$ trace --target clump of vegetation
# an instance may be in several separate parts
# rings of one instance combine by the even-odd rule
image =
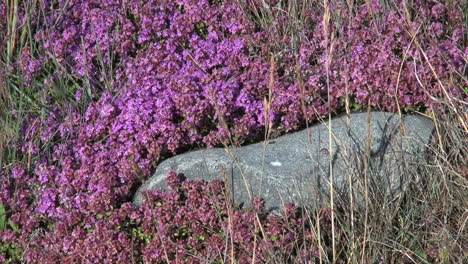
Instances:
[[[7,263],[26,262],[54,263],[75,262],[224,263],[300,263],[304,262],[399,263],[461,263],[465,260],[466,184],[467,125],[466,104],[466,7],[457,2],[371,0],[367,1],[265,0],[231,1],[188,0],[172,1],[82,1],[28,0],[0,2],[0,242],[0,260]],[[233,206],[222,182],[181,182],[174,172],[167,176],[172,191],[150,193],[148,201],[138,208],[129,203],[135,190],[162,159],[201,146],[224,146],[250,143],[302,128],[326,117],[363,108],[425,115],[435,122],[437,131],[427,164],[407,164],[409,172],[425,181],[412,184],[393,202],[367,195],[366,208],[357,210],[353,204],[332,205],[314,210],[287,205],[283,216],[266,215],[260,197],[255,198],[255,208],[247,210]]]

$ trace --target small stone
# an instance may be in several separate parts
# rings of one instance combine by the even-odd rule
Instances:
[[[369,155],[366,155],[366,143],[368,139],[368,113],[354,113],[350,115],[350,125],[348,129],[346,115],[332,119],[331,123],[332,135],[331,149],[329,142],[329,122],[317,124],[301,131],[289,134],[270,140],[265,151],[263,142],[227,150],[220,148],[199,150],[181,154],[163,161],[157,166],[156,171],[138,190],[133,201],[137,206],[143,202],[142,190],[167,189],[166,176],[169,171],[173,170],[191,180],[198,178],[207,181],[218,179],[222,180],[221,167],[226,169],[231,193],[235,204],[242,204],[246,207],[252,207],[251,198],[258,196],[265,198],[265,206],[269,211],[278,212],[282,210],[284,204],[291,201],[301,206],[318,207],[330,200],[330,173],[333,177],[334,201],[342,205],[349,203],[350,197],[349,187],[351,182],[353,199],[357,205],[362,204],[363,198],[365,159],[369,156],[367,179],[369,189],[374,193],[379,193],[392,200],[408,182],[409,178],[415,176],[412,171],[407,169],[407,165],[424,160],[426,147],[430,142],[435,127],[431,120],[420,116],[403,116],[403,127],[398,115],[385,112],[371,112],[370,126]],[[332,166],[330,171],[330,157]]]

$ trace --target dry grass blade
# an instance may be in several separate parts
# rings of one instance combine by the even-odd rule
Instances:
[[[329,109],[331,109],[330,104],[330,65],[332,57],[333,49],[333,34],[330,30],[330,8],[328,0],[323,0],[324,11],[323,20],[323,36],[325,40],[326,54],[327,58],[325,64],[326,75],[327,95],[327,102]],[[333,164],[333,158],[330,156],[329,159],[329,175],[330,195],[331,225],[332,247],[332,263],[336,263],[337,253],[336,249],[335,226],[335,212],[334,189]],[[329,145],[328,149],[331,150],[332,148],[332,128],[331,111],[329,111],[329,128],[328,139]],[[329,155],[333,152],[329,151]],[[330,34],[332,37],[330,40]]]
[[[224,187],[226,200],[226,204],[228,217],[228,235],[230,236],[227,236],[226,243],[229,243],[231,263],[235,263],[234,250],[234,242],[233,238],[234,234],[234,231],[232,227],[232,220],[233,210],[232,205],[233,203],[232,196],[229,190],[230,190],[229,183],[226,171],[224,167],[221,167],[221,174],[224,180]],[[228,247],[226,245],[225,250],[226,250],[224,254],[224,262],[226,259],[227,252]]]

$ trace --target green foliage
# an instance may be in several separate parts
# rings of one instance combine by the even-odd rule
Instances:
[[[422,261],[425,263],[428,263],[427,258],[428,260],[428,257],[426,253],[425,254],[424,250],[417,250],[414,252],[417,257]]]
[[[140,226],[137,226],[136,222],[129,220],[131,221],[125,221],[117,227],[118,232],[119,231],[123,231],[126,235],[134,238],[141,243],[149,244],[152,240],[153,242],[154,237],[152,233],[146,233],[142,231]]]
[[[362,109],[363,107],[363,105],[356,102],[351,98],[349,98],[349,107],[351,112],[356,112]],[[341,105],[345,105],[345,98],[341,98],[340,101]]]
[[[4,208],[3,204],[0,203],[0,231],[2,231],[6,229],[7,227],[11,228],[14,232],[18,233],[19,231],[19,229],[14,223],[11,219],[7,219],[6,214],[5,208]]]
[[[139,241],[143,242],[147,244],[151,243],[151,242],[153,239],[153,235],[150,233],[146,233],[142,232],[141,228],[137,227],[132,227],[131,230],[131,236],[135,238]]]
[[[204,22],[200,22],[195,25],[195,30],[198,35],[202,38],[205,39],[208,35],[208,28],[209,28],[208,24]]]
[[[24,250],[20,247],[12,243],[6,243],[0,245],[0,255],[2,255],[6,258],[6,262],[4,262],[5,264],[14,263],[20,263]]]
[[[19,246],[12,243],[2,243],[4,244],[0,244],[0,255],[2,255],[6,257],[6,262],[4,263],[19,263],[21,259],[24,250],[20,247]],[[19,233],[19,228],[14,224],[12,220],[7,218],[6,213],[5,207],[0,202],[0,233],[8,228],[11,228],[15,233]]]
[[[5,228],[5,224],[6,216],[5,209],[3,205],[4,204],[0,204],[0,231],[3,231]]]
[[[354,112],[354,111],[358,111],[362,109],[363,107],[363,105],[355,102],[351,102],[350,105],[350,110]]]
[[[188,229],[184,227],[179,230],[178,230],[174,233],[174,237],[178,239],[185,239],[190,236],[190,233]]]

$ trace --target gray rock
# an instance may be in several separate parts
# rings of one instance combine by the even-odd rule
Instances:
[[[167,159],[158,165],[155,173],[138,189],[133,201],[137,206],[143,202],[142,191],[168,187],[165,180],[168,172],[173,170],[189,179],[201,178],[206,181],[217,179],[223,180],[220,167],[226,168],[231,193],[235,204],[243,204],[246,208],[251,206],[249,190],[252,195],[264,197],[266,208],[272,211],[280,210],[286,202],[292,201],[299,205],[315,207],[328,202],[330,197],[330,157],[331,159],[335,203],[349,203],[351,189],[356,205],[362,205],[365,174],[363,173],[366,159],[366,146],[368,131],[368,113],[355,113],[350,115],[350,126],[348,130],[346,115],[332,119],[331,123],[332,133],[331,149],[329,145],[329,122],[318,124],[298,132],[289,134],[270,140],[265,148],[264,142],[230,149],[230,154],[223,148],[197,150]],[[402,124],[398,115],[384,112],[371,112],[370,127],[371,136],[367,178],[367,187],[373,195],[382,195],[391,200],[415,174],[407,165],[424,160],[425,147],[430,141],[435,127],[431,120],[420,116],[404,116]]]

